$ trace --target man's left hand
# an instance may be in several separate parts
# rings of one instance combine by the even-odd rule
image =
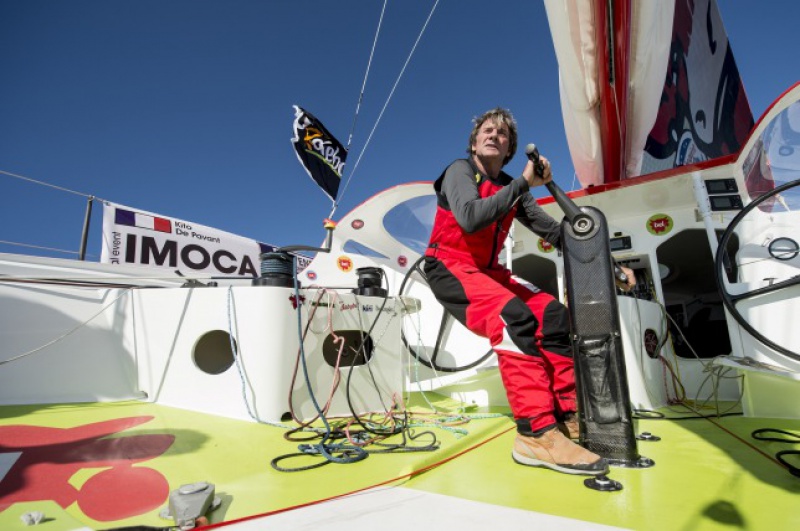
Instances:
[[[627,277],[627,283],[623,285],[623,284],[618,283],[618,285],[622,290],[626,292],[630,292],[636,284],[636,280],[634,272],[630,268],[619,266],[622,271],[624,272]]]

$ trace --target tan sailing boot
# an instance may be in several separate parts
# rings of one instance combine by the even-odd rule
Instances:
[[[542,466],[561,472],[571,474],[598,475],[608,473],[608,464],[606,460],[569,440],[562,433],[558,428],[554,428],[537,437],[527,436],[518,434],[515,440],[512,456],[517,463],[532,466]]]
[[[580,435],[579,421],[576,413],[568,413],[561,422],[560,420],[557,425],[559,430],[568,438],[574,440],[578,440]]]

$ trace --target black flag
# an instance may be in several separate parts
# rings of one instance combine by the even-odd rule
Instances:
[[[348,151],[324,126],[318,119],[298,106],[294,106],[295,113],[293,145],[299,160],[309,175],[323,190],[335,202]]]

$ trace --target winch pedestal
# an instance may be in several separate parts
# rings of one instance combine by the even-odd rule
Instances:
[[[652,462],[638,454],[632,418],[615,289],[614,270],[609,247],[609,236],[605,216],[594,207],[582,207],[578,218],[562,223],[562,246],[564,257],[568,306],[571,318],[581,442],[586,448],[606,458],[614,465],[637,467],[652,466]]]

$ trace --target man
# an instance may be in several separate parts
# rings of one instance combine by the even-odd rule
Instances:
[[[521,177],[515,179],[501,170],[515,154],[517,147],[516,121],[508,110],[496,108],[475,119],[468,146],[469,158],[453,162],[434,184],[437,196],[437,210],[424,267],[428,282],[436,298],[452,315],[473,332],[489,339],[498,357],[498,365],[518,431],[512,454],[513,459],[520,464],[545,467],[566,473],[593,475],[607,473],[607,460],[570,441],[578,436],[574,371],[567,309],[549,294],[515,280],[509,271],[498,263],[498,256],[514,218],[555,246],[560,247],[560,225],[538,206],[529,189],[553,180],[549,163],[544,157],[542,175],[537,177],[533,162],[528,161]],[[628,269],[628,279],[634,278]]]

